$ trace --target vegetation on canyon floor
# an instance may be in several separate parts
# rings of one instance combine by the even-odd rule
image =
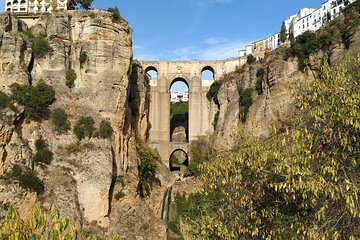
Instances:
[[[293,89],[299,114],[279,129],[275,129],[269,138],[261,140],[251,136],[241,128],[238,135],[236,148],[226,154],[215,151],[211,158],[200,165],[201,175],[204,184],[203,191],[187,197],[176,195],[173,204],[174,215],[170,223],[173,239],[180,239],[184,229],[176,229],[185,225],[185,233],[197,239],[240,239],[261,238],[288,239],[309,238],[314,239],[329,238],[356,239],[360,237],[359,179],[360,139],[360,115],[359,111],[360,101],[359,77],[360,67],[360,52],[358,49],[348,54],[335,66],[329,66],[327,59],[324,60],[317,78],[311,82],[303,82]],[[216,201],[208,199],[216,193]]]

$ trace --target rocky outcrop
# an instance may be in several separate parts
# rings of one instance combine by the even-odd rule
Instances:
[[[15,83],[33,85],[43,81],[54,88],[56,100],[50,108],[64,108],[72,127],[80,116],[92,116],[97,129],[101,120],[107,120],[112,124],[113,136],[109,139],[90,138],[79,142],[71,131],[61,134],[56,132],[50,120],[34,121],[25,120],[20,106],[14,106],[13,111],[8,108],[1,110],[0,129],[0,175],[7,176],[4,181],[0,181],[0,188],[4,190],[0,196],[0,203],[17,203],[8,199],[15,199],[23,190],[19,187],[11,189],[7,186],[18,185],[8,177],[14,164],[19,164],[29,169],[33,167],[32,160],[35,151],[35,141],[42,137],[55,156],[49,166],[35,164],[34,170],[45,184],[45,192],[38,199],[45,208],[58,208],[62,214],[70,217],[77,225],[91,229],[102,230],[96,234],[118,231],[123,239],[164,239],[166,230],[164,224],[148,204],[137,195],[137,187],[139,179],[137,145],[146,143],[148,125],[149,87],[140,65],[132,62],[132,48],[131,29],[125,21],[113,22],[111,13],[98,10],[92,11],[71,11],[40,16],[33,21],[30,29],[21,21],[14,16],[2,14],[0,18],[0,90],[9,93],[11,84]],[[35,36],[39,34],[45,35],[52,50],[39,59],[33,54],[33,43],[29,31]],[[66,72],[72,68],[77,76],[72,89],[66,85]],[[121,190],[126,196],[116,201],[115,196]],[[124,185],[117,183],[118,178],[124,179]],[[80,60],[80,55],[87,57]]]
[[[265,73],[263,78],[262,85],[263,93],[259,95],[255,90],[252,95],[253,103],[249,110],[245,124],[245,129],[260,138],[265,138],[269,135],[271,127],[279,125],[283,121],[291,117],[295,109],[294,102],[289,86],[302,82],[309,81],[314,78],[324,55],[327,54],[331,64],[335,63],[343,56],[344,52],[348,51],[344,44],[340,42],[334,42],[326,53],[320,50],[310,56],[310,60],[311,69],[306,71],[300,71],[298,68],[298,62],[296,58],[291,58],[286,61],[284,59],[286,46],[280,48],[266,55],[265,58],[250,65],[246,64],[240,69],[225,76],[223,83],[218,93],[219,107],[219,117],[215,131],[216,146],[220,148],[229,148],[236,144],[234,141],[240,120],[239,115],[239,94],[237,90],[239,87],[256,89],[257,73],[258,68],[263,68]],[[360,30],[354,31],[349,40],[350,44],[348,48],[358,47],[359,43]]]

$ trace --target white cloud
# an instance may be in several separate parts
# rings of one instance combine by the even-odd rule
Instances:
[[[213,37],[211,37],[206,39],[201,43],[208,45],[212,45],[221,44],[229,41],[225,38]]]
[[[133,48],[135,50],[140,50],[145,49],[145,47],[141,45],[135,45],[137,44],[133,45],[132,49]]]
[[[229,41],[217,44],[215,44],[205,48],[200,54],[199,52],[199,57],[200,59],[211,60],[219,60],[228,58],[233,57],[237,57],[238,55],[238,51],[242,49],[245,49],[245,46],[252,42],[249,42],[241,40],[232,40],[234,41]]]

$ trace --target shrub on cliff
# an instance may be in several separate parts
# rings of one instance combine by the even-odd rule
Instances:
[[[213,82],[208,91],[206,95],[206,96],[209,101],[213,100],[218,106],[219,104],[219,102],[217,97],[222,83],[220,81],[216,81],[214,82]]]
[[[256,58],[251,54],[247,56],[247,63],[250,64],[254,63],[256,60]]]
[[[67,115],[64,109],[60,108],[56,108],[52,111],[51,116],[51,120],[54,126],[55,126],[55,130],[58,132],[65,132],[70,129],[70,123],[68,122]]]
[[[159,157],[159,155],[153,150],[149,148],[146,148],[141,150],[139,157],[140,157],[140,164],[138,168],[139,172],[140,179],[138,185],[138,191],[141,197],[145,197],[145,196],[149,195],[153,185],[153,184],[159,180],[155,177],[157,169],[157,165],[156,161],[158,161]]]
[[[307,31],[302,34],[296,37],[295,41],[291,43],[291,44],[290,48],[288,48],[285,56],[285,60],[288,60],[289,57],[297,57],[299,62],[299,69],[302,70],[309,64],[309,55],[316,51],[315,50],[319,49],[319,41],[315,33],[310,31]]]
[[[94,131],[95,131],[94,122],[93,118],[89,116],[88,117],[82,116],[81,116],[79,120],[76,123],[73,130],[74,132],[74,133],[79,140],[81,140],[86,137],[91,138]]]
[[[77,77],[77,75],[73,69],[69,69],[68,71],[67,69],[66,76],[66,85],[70,88],[74,87],[74,83]]]
[[[253,102],[252,96],[253,90],[252,88],[248,88],[244,89],[241,87],[238,88],[239,95],[239,99],[240,115],[242,122],[246,122],[246,120],[249,110]]]
[[[111,137],[113,130],[111,126],[110,122],[106,121],[107,120],[102,120],[99,127],[99,136],[102,138],[107,138]]]
[[[50,164],[53,159],[53,153],[48,149],[47,145],[43,139],[41,138],[40,138],[36,140],[35,145],[36,149],[36,153],[34,157],[34,162],[37,163],[42,163],[48,165]]]
[[[12,93],[12,99],[25,107],[24,113],[25,117],[31,119],[36,120],[40,120],[49,116],[49,111],[48,106],[55,101],[55,92],[52,87],[48,85],[41,81],[34,86],[24,85],[20,85],[15,83],[10,86]]]
[[[108,8],[108,10],[107,11],[112,13],[112,20],[115,24],[115,22],[119,22],[123,19],[120,14],[118,7],[113,7],[115,8]]]
[[[23,170],[21,166],[16,164],[12,167],[11,176],[11,177],[19,181],[19,185],[23,188],[30,191],[36,192],[37,194],[41,194],[43,193],[45,188],[43,183],[38,177],[35,172],[34,172],[30,170]],[[0,237],[1,235],[1,229],[0,231]]]
[[[256,73],[257,80],[256,82],[256,86],[255,90],[257,91],[258,95],[261,95],[263,92],[263,88],[262,84],[264,80],[265,70],[264,68],[259,68]]]
[[[33,38],[33,53],[35,58],[38,59],[44,57],[47,53],[51,51],[51,48],[48,41],[45,36],[42,35],[38,35]]]
[[[9,105],[10,101],[10,97],[6,94],[4,92],[0,91],[0,109],[6,108]]]
[[[88,56],[86,52],[85,51],[81,51],[79,59],[80,65],[82,67],[84,63],[88,60]]]

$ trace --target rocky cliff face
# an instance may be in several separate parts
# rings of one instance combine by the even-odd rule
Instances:
[[[139,64],[132,62],[132,31],[125,21],[113,23],[111,13],[96,10],[94,11],[72,11],[40,16],[29,30],[27,25],[14,16],[2,14],[0,18],[0,90],[10,93],[10,85],[14,83],[34,85],[40,81],[52,86],[55,91],[56,101],[49,107],[65,109],[72,127],[80,116],[90,116],[94,118],[96,128],[103,119],[110,121],[114,132],[111,139],[92,138],[78,142],[71,130],[61,134],[57,133],[49,120],[37,121],[24,120],[23,111],[20,106],[1,110],[0,127],[0,177],[9,174],[14,164],[21,164],[30,168],[35,151],[35,141],[42,136],[54,156],[52,163],[45,167],[35,165],[35,170],[45,184],[45,193],[38,197],[31,195],[29,202],[40,201],[46,208],[58,208],[63,214],[71,217],[79,226],[104,229],[101,232],[119,231],[124,239],[128,237],[162,239],[165,235],[165,226],[146,203],[137,196],[138,164],[137,143],[145,143],[147,130],[147,115],[149,100],[146,80]],[[16,182],[1,178],[0,183],[0,203],[24,204],[19,199],[29,194],[17,186]],[[45,35],[52,50],[41,58],[34,58],[33,45],[28,33],[30,30],[33,35]],[[67,87],[65,76],[68,69],[73,69],[77,76],[73,88]],[[125,197],[116,201],[114,197],[119,190],[125,193]],[[142,216],[138,219],[123,220],[129,216]],[[86,53],[86,60],[81,62],[80,55]],[[116,183],[119,178],[123,179],[124,185]],[[146,231],[139,231],[147,224]]]
[[[245,126],[246,130],[261,138],[267,137],[270,132],[271,126],[279,125],[283,121],[290,117],[295,109],[293,100],[290,89],[290,86],[297,82],[311,81],[316,74],[320,62],[323,57],[325,52],[320,50],[310,56],[310,61],[311,69],[307,71],[300,71],[298,68],[298,62],[296,58],[291,58],[286,61],[284,59],[286,47],[281,47],[275,51],[271,52],[265,56],[265,58],[252,64],[247,64],[233,73],[229,74],[223,79],[223,83],[218,93],[219,109],[219,117],[215,131],[216,141],[215,145],[225,149],[234,145],[234,135],[236,134],[240,120],[239,93],[238,88],[250,88],[254,89],[252,96],[253,101],[246,119]],[[340,40],[334,41],[326,53],[329,57],[329,62],[334,63],[350,48],[358,47],[360,40],[360,28],[353,31],[348,40],[349,46],[345,47],[345,44]],[[263,93],[260,95],[255,91],[257,78],[256,74],[259,68],[264,68],[264,75],[262,83],[262,89]],[[325,29],[322,31],[333,31],[330,29]]]

